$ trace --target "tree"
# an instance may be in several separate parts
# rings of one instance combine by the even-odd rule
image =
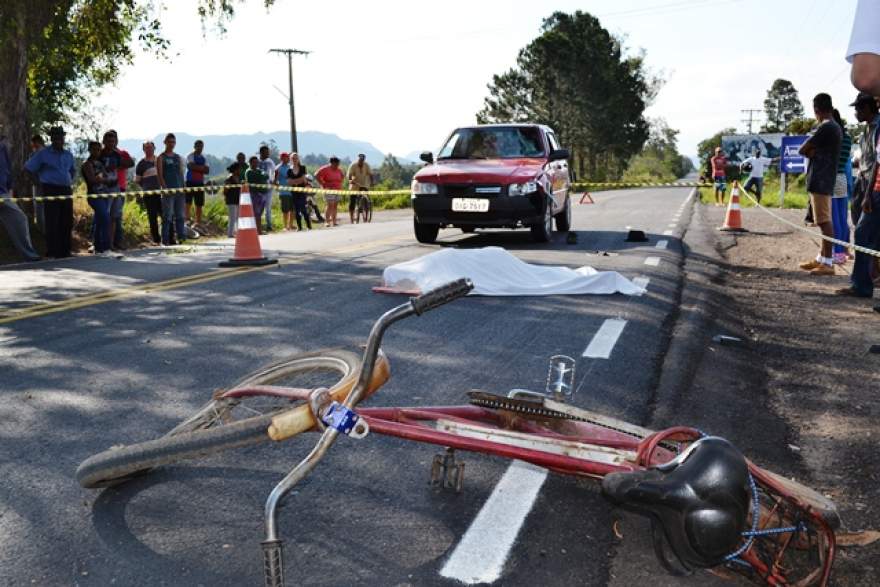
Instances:
[[[810,132],[817,124],[817,120],[813,118],[798,118],[789,122],[785,130],[790,134],[795,135],[804,135]]]
[[[678,153],[677,140],[678,131],[669,127],[664,119],[652,119],[650,123],[649,137],[640,153],[631,159],[623,177],[627,181],[669,181],[683,177],[693,169],[692,161]]]
[[[597,18],[585,12],[577,11],[573,14],[556,12],[543,21],[540,35],[519,52],[515,67],[494,77],[488,87],[489,93],[476,117],[479,123],[531,122],[549,125],[558,133],[561,143],[571,150],[580,174],[599,179],[604,174],[619,176],[629,159],[640,150],[648,136],[648,124],[644,117],[644,110],[657,91],[660,81],[650,77],[644,65],[644,55],[626,56],[620,40],[601,26]]]
[[[697,148],[697,154],[700,165],[700,170],[704,171],[708,169],[711,176],[711,168],[709,165],[709,161],[714,154],[715,147],[721,147],[722,135],[731,135],[736,134],[736,129],[732,127],[728,127],[716,133],[712,136],[700,142]]]
[[[790,123],[794,120],[803,117],[804,111],[798,92],[790,81],[783,79],[776,79],[768,90],[764,105],[767,121],[762,128],[762,132],[785,132]]]
[[[125,66],[131,63],[138,43],[142,49],[164,51],[169,43],[163,38],[157,11],[150,0],[3,0],[0,4],[0,128],[7,138],[14,165],[17,169],[25,159],[29,134],[50,125],[68,121],[73,114],[85,108],[95,90],[115,80]],[[209,18],[222,32],[226,21],[234,15],[235,0],[199,0],[197,11],[205,23]],[[275,0],[262,0],[267,8]]]

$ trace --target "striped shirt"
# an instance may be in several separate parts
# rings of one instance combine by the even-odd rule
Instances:
[[[838,161],[837,169],[837,173],[845,173],[847,163],[850,158],[852,146],[852,138],[846,130],[844,129]]]

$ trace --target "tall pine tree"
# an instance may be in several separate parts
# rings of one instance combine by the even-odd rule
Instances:
[[[803,117],[804,111],[798,92],[790,81],[783,79],[776,79],[771,86],[764,101],[764,107],[767,121],[762,128],[762,132],[786,132],[792,121]]]

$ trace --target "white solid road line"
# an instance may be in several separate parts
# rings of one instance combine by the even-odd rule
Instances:
[[[610,358],[611,353],[628,321],[621,319],[606,319],[594,336],[582,355],[587,358],[597,358],[606,359]]]
[[[661,240],[660,240],[656,243],[655,248],[660,249],[662,250],[667,248],[669,241],[665,239]]]
[[[521,461],[513,461],[487,501],[441,570],[440,575],[466,584],[491,583],[500,578],[506,561],[521,528],[532,507],[547,476],[547,470]]]
[[[658,266],[660,262],[660,257],[652,256],[645,258],[644,264],[650,266]]]

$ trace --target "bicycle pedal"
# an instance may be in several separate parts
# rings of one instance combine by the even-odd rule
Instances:
[[[456,493],[461,493],[463,488],[465,463],[456,461],[455,456],[455,450],[448,447],[444,453],[434,455],[432,460],[430,485],[435,488],[443,490],[448,489],[452,489]]]

